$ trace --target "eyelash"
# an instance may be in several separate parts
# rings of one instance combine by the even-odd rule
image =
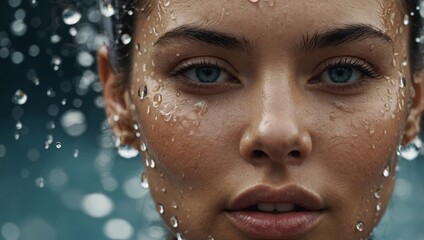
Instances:
[[[352,68],[358,71],[359,71],[366,76],[372,78],[378,78],[381,76],[380,75],[371,65],[366,62],[365,61],[351,58],[342,58],[335,62],[327,63],[323,72],[336,67],[343,67]]]

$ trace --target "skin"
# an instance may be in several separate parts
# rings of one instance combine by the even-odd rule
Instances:
[[[421,72],[411,73],[409,64],[404,66],[401,61],[409,58],[408,34],[410,26],[403,25],[403,9],[391,1],[349,1],[331,0],[309,3],[302,1],[273,1],[274,5],[265,2],[255,3],[245,0],[223,1],[195,0],[173,0],[169,6],[155,3],[148,19],[139,19],[136,23],[133,43],[142,46],[133,48],[133,67],[128,84],[120,85],[123,76],[109,68],[107,51],[104,47],[99,53],[99,72],[103,85],[107,112],[112,128],[122,143],[131,145],[138,149],[145,143],[148,150],[142,152],[143,159],[154,159],[155,167],[145,166],[152,195],[156,203],[164,206],[165,212],[162,217],[173,233],[179,232],[187,239],[256,239],[237,229],[230,221],[225,210],[236,196],[245,190],[259,184],[277,187],[296,185],[309,190],[321,198],[326,208],[317,225],[296,239],[365,239],[378,223],[390,198],[394,186],[397,145],[405,145],[417,135],[423,106]],[[391,42],[375,37],[368,37],[339,45],[311,51],[299,51],[304,36],[339,28],[350,24],[364,24],[380,30],[390,38]],[[185,24],[244,38],[251,44],[249,51],[222,48],[194,40],[175,38],[156,43],[165,33]],[[368,65],[378,73],[376,77],[362,76],[348,84],[338,84],[324,81],[325,65],[342,59],[352,59]],[[233,77],[215,84],[193,84],[188,73],[178,76],[170,76],[170,72],[182,65],[199,62],[216,63]],[[148,90],[147,98],[141,100],[137,91],[145,86]],[[401,88],[399,72],[405,76],[407,87]],[[177,216],[178,228],[170,226],[171,216]],[[359,220],[364,223],[364,230],[360,232],[354,229]],[[390,169],[390,176],[386,177],[382,174],[385,168]],[[138,123],[140,138],[133,125]],[[374,197],[376,191],[381,194],[380,200]],[[376,210],[377,203],[383,208],[380,212]],[[118,114],[119,121],[112,120]]]

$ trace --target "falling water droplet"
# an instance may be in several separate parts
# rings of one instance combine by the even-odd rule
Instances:
[[[56,145],[55,145],[57,149],[60,149],[62,146],[61,142],[57,142]]]
[[[149,187],[148,180],[146,174],[143,172],[141,176],[141,186],[146,189],[150,188]]]
[[[138,92],[138,95],[141,100],[145,99],[148,93],[147,86],[145,85],[141,87],[140,88]]]
[[[115,10],[112,5],[108,0],[100,0],[100,10],[103,16],[106,17],[110,17],[114,15],[115,14]]]
[[[131,41],[132,39],[130,35],[126,33],[124,33],[123,35],[122,33],[121,40],[124,45],[128,45]]]
[[[79,156],[79,150],[77,149],[75,149],[73,155],[74,158],[78,158]]]
[[[170,219],[170,223],[172,227],[177,228],[179,223],[178,224],[178,219],[174,216],[173,215]]]
[[[39,177],[35,179],[35,185],[39,188],[44,188],[45,184],[44,178],[43,177]]]
[[[385,177],[389,177],[390,175],[390,165],[387,165],[383,171],[383,176]]]
[[[404,159],[410,161],[411,161],[417,158],[419,154],[419,152],[423,144],[421,140],[418,138],[416,138],[406,146],[400,149],[400,156]]]
[[[74,8],[70,7],[69,7],[65,9],[62,14],[62,18],[65,24],[69,25],[73,25],[79,22],[82,16],[82,15],[79,11]]]
[[[409,19],[409,15],[407,14],[405,14],[404,17],[403,21],[404,25],[408,25],[410,21]]]
[[[18,105],[22,105],[26,103],[28,98],[27,96],[22,90],[18,89],[15,93],[12,99],[13,103]]]
[[[118,152],[119,155],[124,158],[128,159],[133,158],[137,156],[139,152],[131,146],[129,145],[124,144],[120,144],[117,148]]]
[[[355,227],[357,231],[362,232],[364,229],[364,223],[361,221],[359,221],[356,225]]]
[[[164,208],[164,206],[160,204],[158,204],[158,210],[159,214],[163,215],[165,211]]]

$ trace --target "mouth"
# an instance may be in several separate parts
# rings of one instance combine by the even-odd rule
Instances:
[[[306,233],[319,223],[325,209],[321,200],[317,195],[297,186],[292,185],[277,189],[264,185],[260,185],[247,190],[236,197],[231,203],[229,209],[227,209],[227,214],[232,224],[241,231],[253,238],[268,239],[282,239],[296,237]]]

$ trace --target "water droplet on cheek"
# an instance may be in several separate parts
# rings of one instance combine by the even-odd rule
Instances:
[[[179,224],[177,217],[173,216],[170,218],[170,223],[172,227],[177,228]]]
[[[181,234],[182,233],[178,233],[176,234],[177,240],[185,240]]]
[[[361,221],[360,221],[355,225],[355,229],[359,232],[362,232],[364,229],[364,223]]]
[[[156,94],[153,98],[153,107],[157,108],[161,105],[162,101],[162,95],[160,94]]]
[[[390,176],[390,165],[387,165],[383,171],[383,176],[387,178],[388,177]]]
[[[410,19],[409,20],[409,15],[407,14],[404,15],[403,24],[405,25],[409,25]]]
[[[158,208],[157,206],[159,214],[163,215],[165,212],[164,206],[160,204],[158,204]]]
[[[140,88],[138,92],[138,95],[141,100],[144,100],[146,97],[148,93],[148,90],[146,85],[145,85],[141,87]]]

